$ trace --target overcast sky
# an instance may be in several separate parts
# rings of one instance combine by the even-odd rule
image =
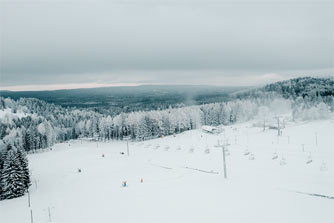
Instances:
[[[195,1],[171,0],[134,1],[92,0],[11,0],[1,0],[1,16],[0,26],[1,36],[1,89],[28,90],[123,85],[154,84],[202,84],[225,85],[253,85],[305,75],[321,75],[332,76],[334,71],[334,1],[304,0],[281,1],[275,0],[260,1],[248,0],[221,1],[199,0]]]

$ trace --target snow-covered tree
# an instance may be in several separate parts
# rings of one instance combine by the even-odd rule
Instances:
[[[28,189],[31,184],[30,175],[28,164],[28,162],[27,155],[25,151],[21,149],[18,149],[17,152],[17,158],[21,166],[23,173],[23,180],[25,188],[26,189]]]
[[[24,172],[19,159],[18,156],[17,150],[14,148],[9,144],[8,144],[5,158],[1,172],[0,184],[1,186],[1,199],[9,199],[17,197],[24,195],[26,188],[24,181]]]

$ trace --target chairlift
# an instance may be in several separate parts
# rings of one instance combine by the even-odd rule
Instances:
[[[283,156],[280,161],[280,164],[281,166],[286,165],[286,160]]]
[[[313,162],[313,160],[311,154],[309,154],[309,156],[307,158],[306,164],[309,164]]]
[[[230,155],[230,153],[229,149],[226,148],[225,151],[225,155],[228,156]]]
[[[320,167],[320,171],[327,171],[328,170],[327,166],[325,162],[322,162],[321,166]]]
[[[274,160],[278,159],[278,154],[275,152],[272,157],[272,160]]]

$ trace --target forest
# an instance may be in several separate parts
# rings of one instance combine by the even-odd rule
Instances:
[[[262,119],[264,117],[268,118],[290,113],[293,121],[304,120],[326,119],[331,116],[334,110],[334,90],[333,80],[315,79],[301,79],[280,82],[256,89],[234,93],[226,101],[181,107],[147,111],[123,112],[117,115],[102,113],[85,108],[65,107],[33,98],[23,98],[15,99],[0,97],[0,185],[1,199],[10,198],[22,195],[29,186],[29,172],[27,168],[26,153],[36,152],[50,147],[56,143],[60,143],[68,140],[86,137],[98,140],[121,140],[125,137],[129,137],[133,140],[143,140],[165,136],[201,127],[203,125],[229,125],[250,120],[256,118]],[[300,89],[299,84],[302,80],[304,88]],[[11,188],[7,185],[17,185]],[[12,193],[6,192],[12,189]]]
[[[97,88],[75,89],[62,90],[44,91],[0,91],[0,95],[14,99],[25,98],[34,98],[65,107],[87,108],[89,110],[96,111],[102,114],[106,114],[114,116],[123,112],[145,111],[166,109],[172,107],[174,108],[223,101],[227,99],[230,93],[244,89],[241,87],[233,87],[186,85],[140,85],[142,86],[124,87],[105,87]]]

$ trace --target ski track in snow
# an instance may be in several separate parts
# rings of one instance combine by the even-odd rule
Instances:
[[[197,171],[205,173],[214,174],[219,174],[219,172],[211,171],[204,170],[195,168],[187,167],[181,167],[183,168]]]
[[[290,192],[295,192],[295,193],[307,195],[311,196],[315,196],[316,197],[329,199],[334,200],[334,197],[333,196],[321,195],[323,194],[310,193],[298,191],[292,191]]]
[[[174,168],[170,167],[156,164],[152,163],[149,159],[149,162],[148,163],[153,166],[158,167],[169,170],[172,170]]]

